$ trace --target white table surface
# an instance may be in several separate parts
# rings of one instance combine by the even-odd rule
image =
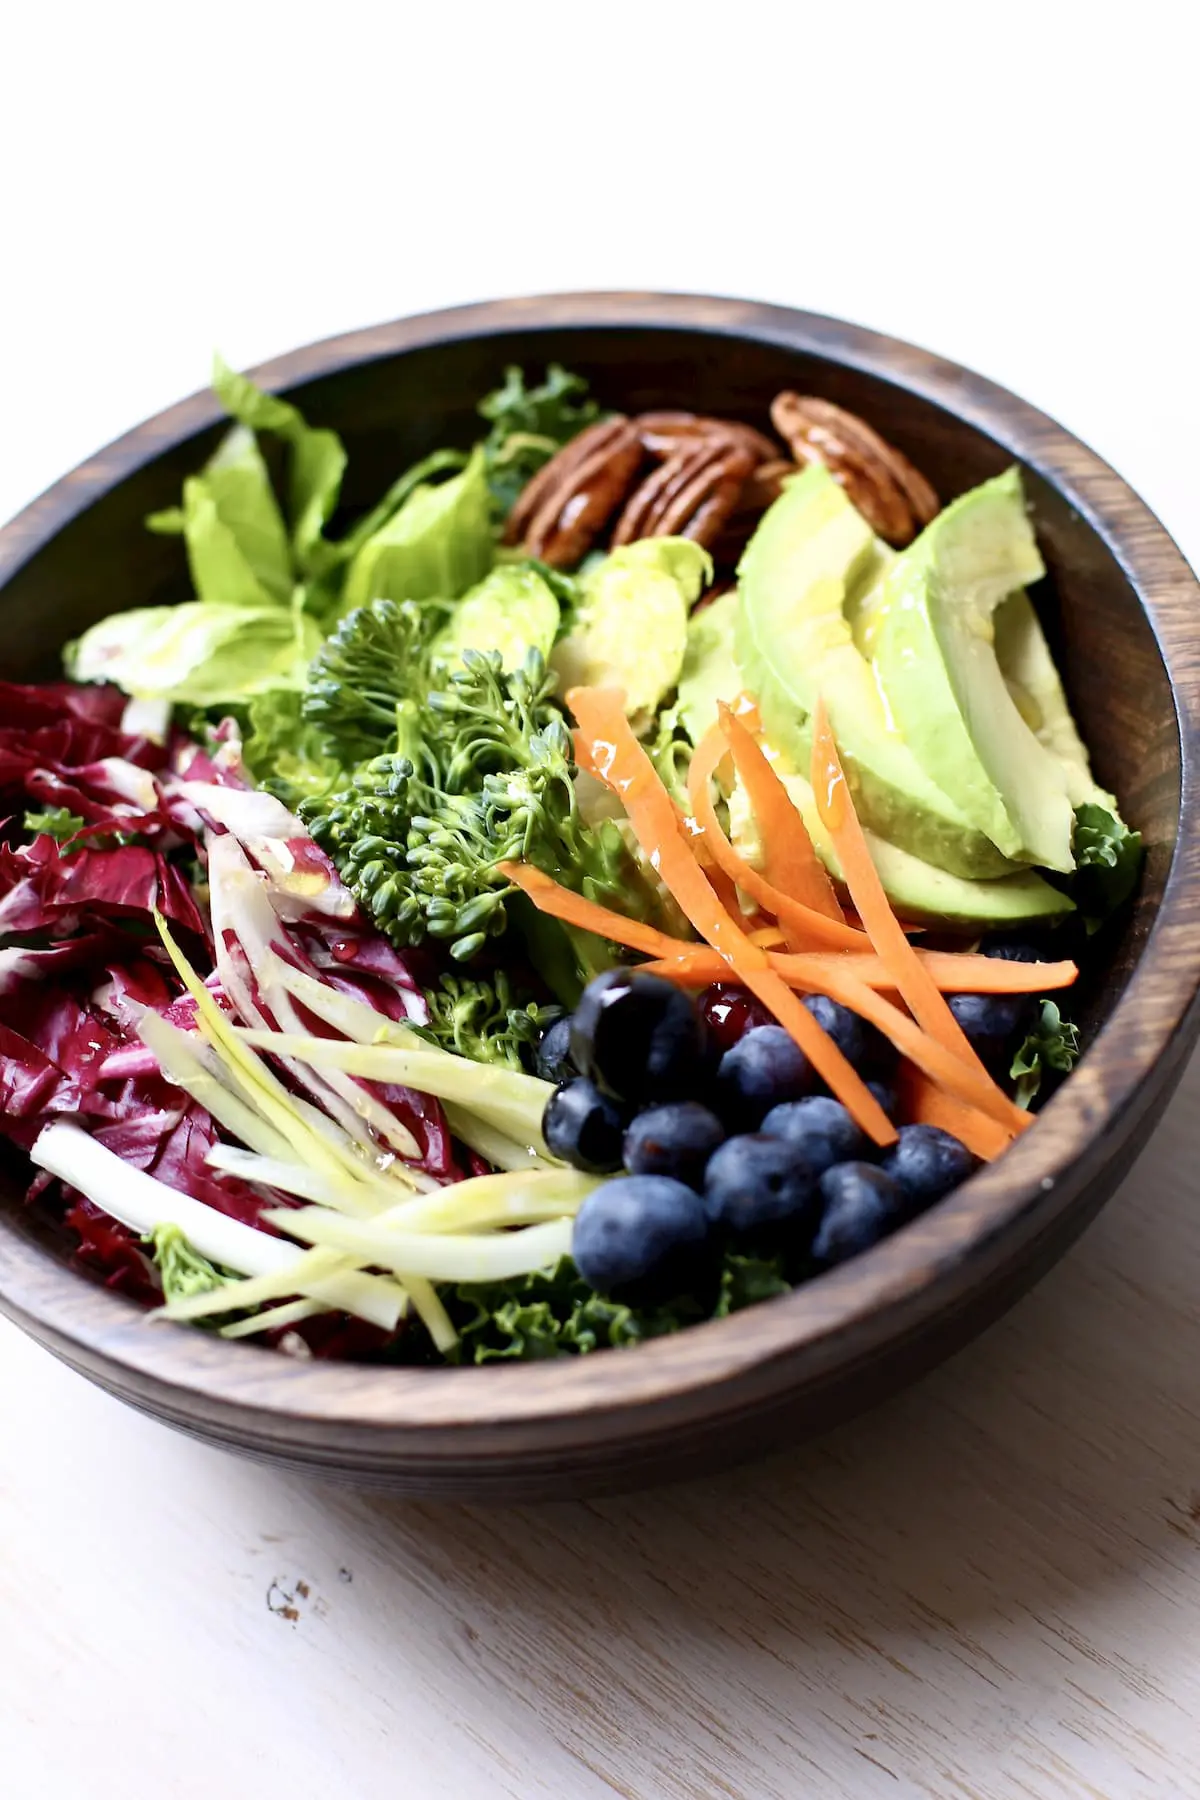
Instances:
[[[494,1513],[372,1501],[224,1458],[127,1411],[0,1326],[0,1790],[26,1800],[117,1800],[152,1792],[178,1800],[350,1800],[382,1790],[437,1800],[692,1800],[933,1795],[951,1800],[1196,1796],[1200,1670],[1200,1068],[1194,1067],[1146,1155],[1085,1241],[988,1337],[908,1394],[809,1449],[705,1485],[597,1504]],[[1106,454],[1199,557],[1192,68],[1178,5],[1033,4],[727,8],[708,25],[684,6],[445,8],[440,23],[366,5],[153,7],[118,3],[101,8],[21,8],[0,43],[6,273],[0,281],[0,517],[107,439],[203,381],[212,344],[241,365],[338,329],[487,294],[592,286],[735,291],[843,315],[934,346],[1023,392]]]

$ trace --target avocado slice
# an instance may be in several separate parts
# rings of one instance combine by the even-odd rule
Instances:
[[[538,571],[527,564],[499,565],[456,603],[448,621],[432,642],[431,659],[435,665],[458,665],[465,649],[500,650],[505,671],[518,667],[531,647],[548,657],[560,625],[560,609],[556,597]]]
[[[580,576],[581,597],[567,635],[555,646],[550,661],[564,693],[575,685],[605,685],[624,689],[626,714],[639,735],[651,725],[658,707],[679,681],[685,657],[689,611],[712,576],[712,560],[698,544],[683,538],[644,539],[614,551]]]
[[[1000,878],[970,880],[933,866],[869,830],[865,833],[872,858],[892,905],[906,918],[973,929],[1053,920],[1074,910],[1071,900],[1030,871],[1019,871]],[[740,597],[733,591],[692,616],[676,712],[688,736],[695,745],[716,718],[718,700],[733,701],[746,685],[734,653]],[[763,746],[800,812],[819,855],[837,880],[842,877],[836,853],[817,811],[811,786],[768,741]],[[740,853],[757,862],[758,848],[753,818],[744,790],[737,783],[729,800],[731,836]]]
[[[825,467],[816,463],[789,483],[761,520],[739,564],[740,605],[736,637],[737,656],[768,733],[796,766],[806,767],[811,753],[811,716],[819,695],[824,697],[864,824],[921,860],[971,880],[1010,874],[1014,866],[916,759],[892,717],[872,666],[857,645],[846,611],[855,612],[856,598],[876,587],[889,555]]]
[[[743,689],[743,677],[734,657],[734,634],[739,602],[737,590],[731,589],[703,608],[693,613],[688,623],[684,658],[679,679],[675,716],[694,746],[717,717],[718,701],[732,703]]]
[[[1094,803],[1118,817],[1116,798],[1098,786],[1092,775],[1089,757],[1067,703],[1056,666],[1032,602],[1024,591],[1017,591],[1002,602],[995,612],[995,652],[1006,684],[1020,715],[1047,751],[1061,762],[1071,807]]]
[[[1012,859],[1068,873],[1075,867],[1071,847],[1073,813],[1064,765],[1039,739],[1019,711],[997,658],[995,613],[1005,599],[1045,573],[1025,504],[1019,469],[1013,468],[963,495],[943,511],[890,567],[883,579],[873,651],[874,670],[896,726],[920,764],[974,825]]]
[[[892,906],[906,920],[971,931],[1036,923],[1049,924],[1075,910],[1073,901],[1029,869],[1002,877],[970,880],[931,865],[864,827],[868,849]],[[838,856],[820,817],[812,787],[802,774],[777,770],[805,824],[815,848],[836,882],[843,881]],[[731,842],[752,863],[757,857],[756,835],[745,794],[739,782],[729,801]]]

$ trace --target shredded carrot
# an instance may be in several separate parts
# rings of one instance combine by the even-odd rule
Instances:
[[[727,751],[723,727],[718,723],[706,733],[692,756],[687,782],[695,818],[703,833],[703,840],[709,853],[730,878],[798,940],[809,946],[865,950],[870,946],[868,936],[797,901],[772,884],[734,849],[720,826],[711,797],[709,782]]]
[[[979,1111],[947,1092],[910,1064],[901,1064],[899,1079],[900,1113],[910,1122],[935,1126],[955,1137],[983,1161],[992,1161],[1010,1142],[1007,1130]]]
[[[497,865],[499,872],[525,893],[540,911],[652,957],[671,959],[694,948],[688,941],[674,938],[645,923],[625,917],[570,890],[533,865],[505,861]]]
[[[816,852],[804,822],[780,777],[740,717],[722,702],[718,708],[721,725],[738,774],[747,791],[761,835],[765,878],[775,887],[802,904],[840,923],[845,918],[827,871]]]
[[[566,698],[590,745],[592,760],[599,774],[622,800],[636,838],[692,925],[791,1035],[818,1073],[870,1137],[880,1144],[893,1142],[896,1130],[862,1080],[829,1037],[768,964],[766,952],[752,943],[734,918],[721,907],[698,862],[693,848],[678,828],[674,807],[650,760],[630,728],[617,692],[599,688],[576,688]],[[835,922],[820,920],[830,930]]]
[[[812,782],[821,819],[833,838],[848,890],[875,949],[893,972],[894,984],[922,1030],[956,1059],[991,1095],[991,1104],[975,1101],[991,1115],[1021,1130],[1030,1120],[991,1078],[963,1033],[936,984],[910,944],[892,910],[872,860],[853,803],[823,700],[818,699],[814,717]]]
[[[916,954],[942,993],[1028,994],[1060,990],[1073,984],[1079,972],[1074,962],[1018,963],[967,953],[916,950]],[[826,971],[846,969],[872,989],[895,992],[895,975],[882,958],[873,953],[813,951],[799,954],[776,953],[766,931],[751,934],[769,951],[768,962],[791,987],[819,992]],[[703,946],[679,942],[678,949],[662,959],[662,966],[653,969],[687,985],[703,986],[726,975],[717,955]]]

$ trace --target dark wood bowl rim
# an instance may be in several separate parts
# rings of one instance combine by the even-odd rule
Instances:
[[[1048,417],[971,371],[897,340],[819,315],[732,299],[631,293],[587,293],[506,300],[439,311],[331,338],[267,362],[251,373],[266,388],[285,391],[354,365],[464,338],[540,329],[655,328],[760,340],[850,366],[932,402],[988,435],[1064,494],[1117,557],[1149,617],[1172,684],[1182,766],[1182,799],[1177,845],[1157,917],[1127,988],[1090,1050],[1022,1140],[929,1215],[865,1256],[786,1297],[630,1352],[552,1363],[416,1371],[294,1361],[173,1325],[149,1327],[133,1303],[88,1283],[0,1219],[0,1308],[65,1357],[82,1362],[113,1388],[170,1413],[208,1403],[232,1438],[268,1411],[279,1426],[333,1422],[352,1433],[399,1432],[407,1442],[466,1428],[555,1419],[570,1432],[609,1410],[627,1410],[735,1381],[755,1366],[811,1349],[825,1367],[869,1318],[877,1341],[923,1299],[1007,1231],[1036,1236],[1065,1176],[1101,1167],[1150,1103],[1148,1078],[1184,1028],[1200,987],[1200,934],[1194,923],[1200,841],[1193,763],[1200,704],[1194,629],[1200,586],[1162,526],[1114,470]],[[214,396],[201,391],[145,422],[61,479],[0,532],[0,586],[63,527],[131,473],[220,419]]]

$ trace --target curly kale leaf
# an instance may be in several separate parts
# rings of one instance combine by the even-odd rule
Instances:
[[[1048,1073],[1067,1074],[1074,1066],[1081,1051],[1078,1026],[1063,1018],[1057,1003],[1044,998],[1040,1003],[1037,1023],[1021,1044],[1013,1059],[1009,1074],[1016,1084],[1014,1096],[1019,1106],[1028,1109],[1041,1089],[1043,1078]]]
[[[1086,803],[1076,809],[1073,845],[1077,868],[1071,889],[1089,932],[1093,932],[1129,898],[1136,884],[1143,856],[1141,833],[1129,830],[1120,819],[1098,804]]]
[[[440,1047],[481,1063],[492,1063],[519,1070],[525,1069],[542,1035],[560,1009],[519,1001],[508,973],[500,969],[489,978],[443,977],[437,987],[425,991],[430,1016],[427,1025],[412,1029]]]
[[[506,518],[526,484],[562,446],[601,416],[599,406],[589,395],[586,380],[555,363],[548,366],[543,383],[529,388],[521,368],[508,366],[503,384],[479,402],[478,412],[492,426],[483,446],[488,484],[496,517]]]
[[[165,1301],[170,1302],[211,1291],[238,1277],[216,1265],[195,1250],[179,1226],[172,1224],[158,1225],[145,1241],[152,1246],[154,1260],[159,1270]]]
[[[790,1289],[779,1260],[763,1261],[726,1253],[715,1306],[706,1305],[694,1296],[683,1296],[666,1306],[638,1310],[603,1298],[586,1285],[568,1257],[554,1268],[504,1283],[461,1285],[447,1299],[460,1336],[459,1360],[480,1363],[498,1360],[537,1360],[620,1347],[667,1334],[708,1317],[721,1317]]]
[[[399,947],[415,946],[428,937],[447,943],[454,960],[467,961],[508,925],[505,903],[512,890],[497,866],[506,859],[527,861],[595,898],[628,908],[631,864],[617,829],[588,830],[577,813],[571,736],[550,698],[554,684],[536,650],[516,670],[504,672],[499,654],[469,650],[445,687],[428,693],[400,717],[405,744],[362,765],[347,789],[301,810],[313,835],[334,859],[360,903]]]
[[[422,693],[428,674],[428,649],[445,616],[445,609],[435,605],[379,599],[348,614],[326,641],[311,666],[302,705],[302,718],[322,733],[328,749],[349,765],[382,753],[391,745],[398,728],[398,705]]]

